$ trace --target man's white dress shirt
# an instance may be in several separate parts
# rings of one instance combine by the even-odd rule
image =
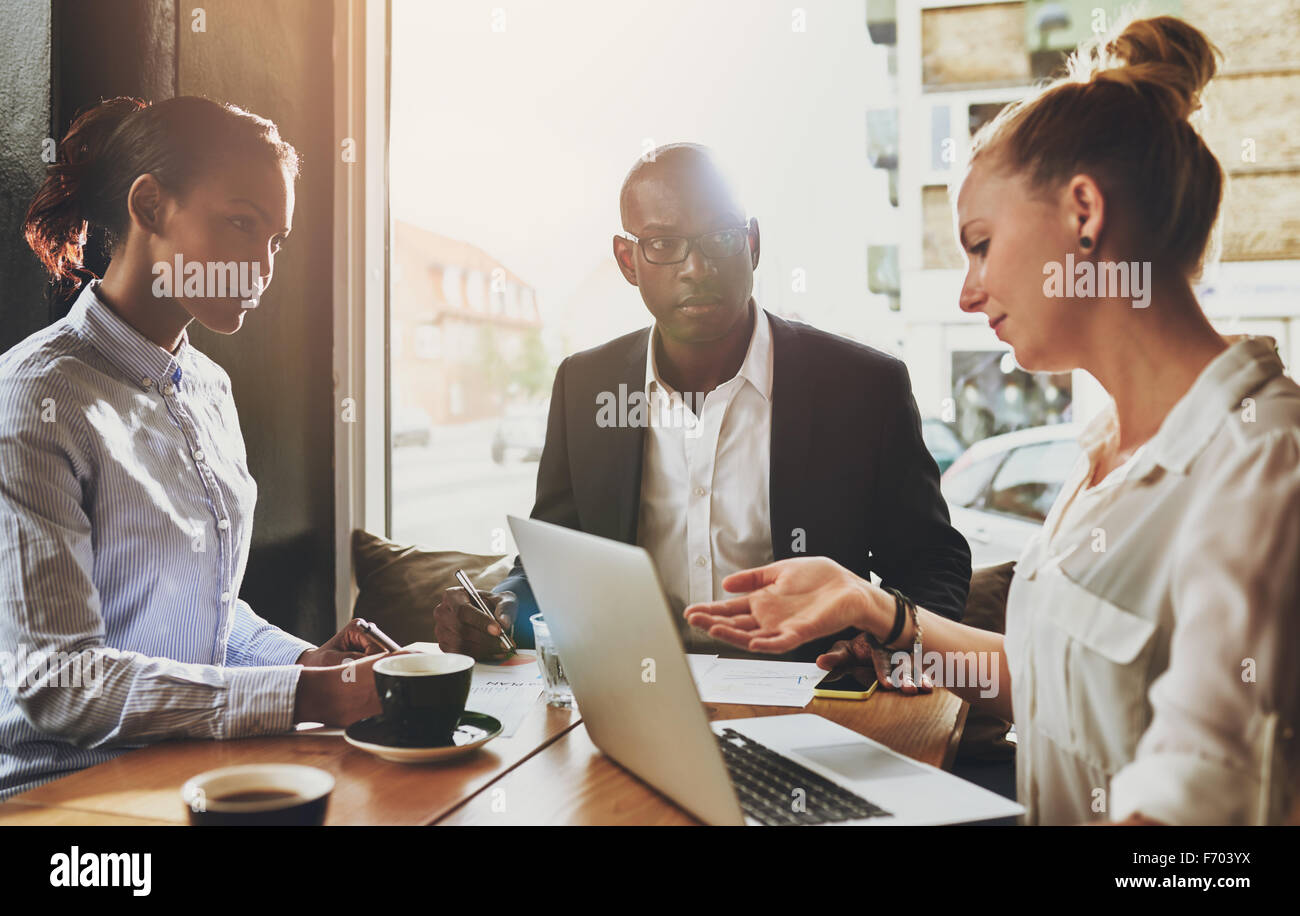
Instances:
[[[697,417],[684,403],[694,398],[672,390],[658,374],[655,352],[656,329],[652,329],[647,349],[645,385],[650,421],[645,437],[637,541],[653,557],[689,651],[735,650],[685,625],[680,613],[689,604],[726,596],[720,583],[728,574],[772,562],[769,497],[773,356],[771,332],[767,314],[755,305],[755,321],[745,358],[737,374],[708,394]]]

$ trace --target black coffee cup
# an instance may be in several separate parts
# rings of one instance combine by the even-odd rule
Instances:
[[[375,662],[373,669],[377,692],[383,708],[383,719],[392,728],[394,737],[407,746],[431,747],[449,745],[467,702],[475,662],[472,657],[456,654],[413,653],[388,657]]]
[[[331,774],[318,768],[293,764],[254,764],[226,767],[204,772],[188,780],[181,789],[181,796],[189,812],[190,824],[198,826],[242,825],[247,826],[319,826],[324,824],[329,798],[336,782]]]

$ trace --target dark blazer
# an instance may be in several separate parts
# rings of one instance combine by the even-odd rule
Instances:
[[[969,546],[951,525],[947,506],[940,494],[938,467],[923,443],[919,416],[905,363],[880,351],[806,325],[769,315],[772,335],[773,371],[770,465],[770,517],[774,558],[826,555],[865,579],[873,571],[925,609],[959,620],[967,600],[971,571]],[[636,543],[645,428],[597,426],[597,396],[602,392],[643,391],[649,327],[569,357],[560,364],[554,383],[532,517],[627,543]],[[518,558],[514,568],[495,591],[512,590],[520,600],[515,632],[525,646],[532,644],[528,618],[537,608]],[[807,646],[788,657],[813,658],[831,639]]]

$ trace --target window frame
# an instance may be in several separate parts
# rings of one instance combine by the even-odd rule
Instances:
[[[389,536],[391,521],[391,413],[389,383],[390,342],[389,315],[391,217],[388,196],[388,161],[391,12],[391,0],[335,0],[333,7],[337,67],[332,110],[338,152],[334,160],[333,327],[335,514],[335,620],[340,628],[351,618],[357,592],[352,556],[352,531],[359,528]],[[345,158],[344,149],[349,139],[355,155]]]

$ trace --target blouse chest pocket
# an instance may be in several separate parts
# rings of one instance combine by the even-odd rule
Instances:
[[[1033,606],[1027,612],[1033,615],[1034,689],[1041,726],[1059,741],[1067,742],[1073,752],[1097,767],[1111,774],[1133,758],[1136,746],[1150,719],[1147,692],[1152,678],[1153,648],[1158,627],[1155,622],[1123,609],[1074,582],[1055,567],[1038,570]]]

